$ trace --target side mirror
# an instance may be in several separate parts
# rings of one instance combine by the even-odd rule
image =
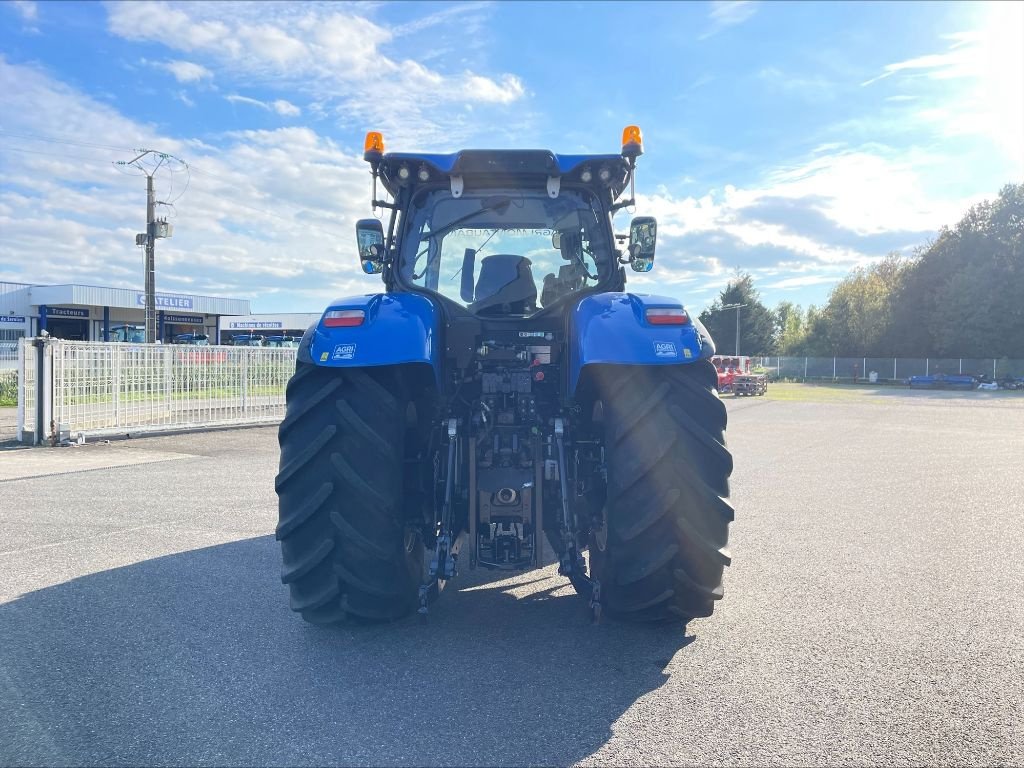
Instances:
[[[374,218],[358,220],[356,226],[357,244],[362,271],[367,274],[378,274],[383,271],[384,263],[384,237],[382,224],[380,220]]]
[[[648,272],[653,269],[656,245],[657,224],[655,217],[636,217],[631,220],[628,252],[631,268],[638,272]]]

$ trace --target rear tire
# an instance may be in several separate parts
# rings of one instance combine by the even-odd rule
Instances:
[[[711,616],[715,602],[723,597],[722,571],[731,561],[727,546],[729,524],[735,515],[727,500],[733,460],[725,445],[726,408],[716,392],[717,379],[714,367],[707,360],[691,364],[672,367],[604,366],[596,372],[598,392],[603,406],[608,489],[603,522],[590,537],[591,576],[600,581],[603,607],[614,616],[630,620],[653,621]]]
[[[275,534],[281,542],[283,560],[282,581],[289,586],[291,608],[313,624],[334,624],[350,619],[383,621],[401,618],[416,608],[425,557],[420,528],[410,524],[405,504],[404,463],[407,400],[396,368],[332,369],[300,363],[287,388],[287,411],[279,430],[281,459],[275,487],[279,496],[279,522]]]

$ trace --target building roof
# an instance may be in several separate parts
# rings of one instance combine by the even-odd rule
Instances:
[[[57,285],[32,285],[28,291],[30,305],[54,305],[103,306],[123,308],[143,308],[145,304],[144,292],[132,289],[105,287],[75,284]],[[213,315],[250,315],[250,300],[176,293],[156,292],[157,309],[176,312],[190,312]]]

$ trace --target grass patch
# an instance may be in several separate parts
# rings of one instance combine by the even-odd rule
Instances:
[[[17,405],[17,399],[18,395],[17,390],[18,380],[16,371],[2,371],[0,374],[0,407],[9,407]]]
[[[857,385],[830,384],[786,383],[770,383],[766,397],[772,400],[791,402],[837,402],[863,400],[869,395],[876,394],[880,388]]]
[[[1004,390],[990,391],[966,390],[943,390],[911,389],[905,386],[883,386],[834,383],[806,383],[770,382],[766,397],[772,401],[818,403],[867,402],[879,404],[890,403],[896,400],[911,398],[915,400],[950,400],[981,401],[995,399],[1019,399],[1024,403],[1024,397],[1021,392]],[[727,394],[726,399],[740,399]]]

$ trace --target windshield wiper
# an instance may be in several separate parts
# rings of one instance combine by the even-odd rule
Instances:
[[[434,241],[450,232],[462,224],[482,213],[488,211],[497,211],[504,213],[512,201],[511,197],[498,195],[483,199],[481,208],[456,219],[443,227],[430,233],[426,239]],[[415,267],[421,257],[429,251],[429,246],[416,255],[413,265],[414,272],[412,279],[419,280],[431,265],[429,260],[422,273],[415,274]]]

